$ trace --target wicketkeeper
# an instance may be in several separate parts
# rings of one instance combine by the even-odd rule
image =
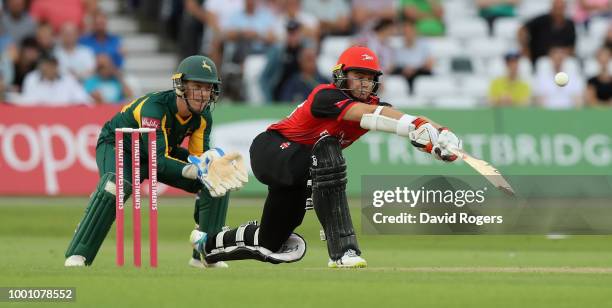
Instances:
[[[197,193],[196,200],[195,220],[200,230],[210,233],[219,232],[225,223],[229,196],[228,191],[240,189],[247,181],[247,173],[240,155],[236,153],[225,154],[218,148],[210,149],[210,135],[212,127],[211,109],[217,100],[221,81],[214,63],[206,56],[191,56],[181,61],[173,78],[173,90],[152,93],[132,101],[104,125],[98,139],[96,149],[96,158],[100,179],[95,190],[91,196],[83,217],[66,252],[65,266],[83,266],[92,264],[115,219],[115,128],[154,128],[156,132],[158,181],[192,193]],[[125,199],[130,197],[132,188],[131,147],[125,147],[124,158],[124,183]],[[148,178],[148,146],[141,146],[141,179]],[[208,265],[224,266],[224,263],[208,264],[200,262],[199,253],[195,252],[195,258],[189,261],[189,265],[202,267]],[[148,135],[144,133],[141,137],[143,145],[148,145]],[[182,141],[189,136],[188,149],[181,147]],[[125,137],[125,144],[131,144],[131,137],[129,133]]]
[[[254,139],[250,149],[251,164],[253,172],[257,179],[268,186],[268,193],[259,225],[255,223],[247,223],[236,229],[214,233],[195,231],[191,233],[191,243],[205,258],[207,262],[216,262],[224,260],[253,259],[274,263],[299,261],[305,254],[306,246],[303,238],[293,232],[302,222],[305,212],[305,205],[311,202],[325,233],[329,257],[328,267],[364,267],[368,265],[362,257],[353,226],[346,197],[346,165],[341,151],[369,131],[382,131],[409,138],[414,146],[444,161],[454,161],[457,157],[448,150],[461,147],[461,142],[451,131],[432,122],[426,118],[405,114],[380,101],[376,94],[380,86],[379,79],[382,73],[377,56],[368,47],[354,46],[344,51],[333,70],[333,83],[317,86],[304,102],[297,107],[287,118],[273,125]]]

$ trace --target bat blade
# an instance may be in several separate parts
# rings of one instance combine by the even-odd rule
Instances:
[[[511,186],[501,174],[498,169],[497,169],[487,162],[473,157],[464,151],[460,149],[450,149],[451,152],[456,155],[460,158],[475,170],[482,175],[492,184],[498,189],[511,196],[516,194]]]

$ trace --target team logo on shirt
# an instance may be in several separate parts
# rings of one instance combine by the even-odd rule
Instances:
[[[368,54],[362,54],[361,57],[362,55],[362,60],[365,61],[369,61],[374,60],[374,57]]]
[[[208,70],[210,70],[208,71],[212,73],[212,69],[210,65],[205,61],[207,60],[203,60],[202,65],[203,68]]]
[[[343,108],[346,103],[350,102],[350,99],[346,99],[341,101],[340,101],[334,104],[335,106],[339,108]]]
[[[142,127],[145,128],[152,128],[157,129],[161,126],[160,121],[159,119],[151,118],[147,117],[143,117],[142,120]]]
[[[350,144],[350,140],[345,139],[345,133],[343,130],[338,132],[334,135],[339,139],[340,144],[344,146],[344,145],[349,144]]]
[[[281,144],[280,147],[283,151],[284,150],[290,146],[291,144],[291,142],[285,142]]]

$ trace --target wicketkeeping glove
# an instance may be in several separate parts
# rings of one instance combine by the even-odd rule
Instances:
[[[198,167],[198,174],[197,178],[205,185],[213,197],[217,197],[224,196],[229,191],[237,190],[243,187],[248,181],[248,175],[242,157],[239,153],[235,152],[225,155],[220,151],[220,156],[213,155],[212,157],[197,157],[192,155],[188,157],[190,163]]]
[[[219,148],[213,148],[209,150],[198,156],[190,155],[188,159],[190,163],[183,168],[182,173],[183,177],[194,180],[198,178],[208,167],[213,160],[219,158],[225,154],[223,150]]]

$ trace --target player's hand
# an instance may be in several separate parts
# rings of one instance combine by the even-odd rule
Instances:
[[[226,155],[212,162],[209,167],[209,176],[212,174],[220,179],[220,184],[229,191],[239,190],[241,188],[248,182],[248,176],[242,156],[237,151]]]
[[[200,159],[200,157],[190,156],[189,161],[194,165],[199,166],[198,171],[198,178],[206,187],[214,198],[223,196],[229,191],[237,190],[243,187],[248,181],[248,175],[241,155],[235,152],[226,155],[221,151],[213,155],[207,158]]]
[[[443,127],[439,129],[439,133],[437,141],[434,145],[432,150],[432,154],[436,158],[443,161],[448,162],[452,162],[456,160],[457,156],[450,149],[461,149],[462,143],[460,139],[452,132],[447,128]]]
[[[411,144],[421,151],[428,153],[431,153],[434,145],[437,143],[439,133],[437,129],[430,123],[426,120],[422,118],[418,118],[413,121],[410,127],[409,137]]]
[[[430,123],[426,120],[422,118],[418,118],[412,122],[411,130],[409,133],[409,138],[413,146],[424,152],[430,153],[437,159],[447,162],[451,162],[456,160],[457,156],[449,150],[452,148],[457,149],[461,149],[461,140],[454,134],[448,128],[444,127],[437,129]]]
[[[207,172],[208,167],[212,161],[219,158],[225,154],[223,150],[219,148],[213,148],[209,150],[198,156],[192,155],[188,157],[189,164],[183,168],[182,173],[183,177],[194,180],[199,178],[203,174]]]

